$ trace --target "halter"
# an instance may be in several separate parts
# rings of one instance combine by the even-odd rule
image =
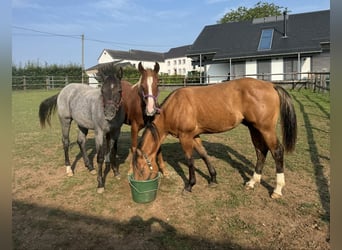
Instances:
[[[117,112],[120,107],[122,103],[122,97],[121,95],[120,101],[116,103],[112,100],[107,100],[105,101],[103,96],[102,95],[103,104],[104,108],[106,105],[114,105],[114,106]]]
[[[159,94],[159,90],[157,91],[157,95],[155,96],[151,94],[147,94],[145,95],[144,91],[141,87],[141,93],[143,98],[146,99],[150,97],[151,99],[152,97],[155,103],[155,108],[158,114],[160,110],[159,106],[158,108],[157,105],[158,101],[157,101]]]
[[[147,179],[147,180],[150,179],[151,176],[153,172],[156,172],[154,171],[153,170],[152,164],[151,162],[148,158],[148,157],[145,152],[144,153],[141,149],[142,155],[143,157],[150,170],[150,173]],[[142,177],[143,175],[142,170],[138,169],[136,165],[134,163],[133,165],[137,170],[140,176]]]

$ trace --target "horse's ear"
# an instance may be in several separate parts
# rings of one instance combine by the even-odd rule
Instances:
[[[144,68],[141,62],[139,62],[138,67],[139,72],[142,74],[145,69]]]
[[[154,71],[156,73],[158,73],[160,68],[160,67],[158,63],[159,62],[155,62]]]
[[[122,67],[119,67],[118,71],[117,72],[117,77],[121,80],[123,76],[123,71]]]

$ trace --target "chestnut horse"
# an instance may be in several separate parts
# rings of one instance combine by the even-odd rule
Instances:
[[[160,67],[158,63],[156,62],[153,70],[144,68],[141,62],[138,65],[138,69],[141,75],[139,81],[134,85],[132,85],[127,81],[122,80],[121,83],[122,87],[123,105],[125,112],[125,124],[130,125],[131,127],[131,153],[133,154],[137,148],[138,140],[138,132],[145,127],[147,123],[153,121],[155,114],[159,112],[159,106],[157,98],[159,93],[158,86],[158,74]],[[162,155],[160,153],[160,164],[164,166],[164,163],[162,159]],[[132,167],[132,163],[131,161],[129,173],[133,172]],[[164,175],[168,175],[167,174],[165,169]]]
[[[140,144],[133,157],[133,171],[135,180],[145,180],[155,178],[158,171],[156,159],[162,143],[168,134],[178,137],[184,152],[189,170],[189,182],[185,185],[185,190],[190,192],[196,181],[193,155],[193,148],[197,151],[206,164],[210,174],[209,184],[216,183],[216,172],[209,160],[208,155],[200,140],[200,134],[207,133],[217,133],[227,131],[236,127],[241,123],[248,127],[254,147],[256,151],[257,161],[253,176],[246,184],[247,188],[254,188],[255,183],[260,183],[261,175],[267,153],[270,150],[275,162],[276,172],[276,186],[271,197],[279,199],[282,195],[282,189],[285,185],[284,170],[284,151],[289,152],[294,151],[297,135],[297,124],[295,111],[289,94],[281,87],[268,82],[251,78],[243,78],[213,85],[181,88],[174,91],[167,97],[161,106],[160,112],[155,118],[152,125],[145,129]],[[283,141],[282,145],[277,137],[276,128],[279,115],[281,122]]]

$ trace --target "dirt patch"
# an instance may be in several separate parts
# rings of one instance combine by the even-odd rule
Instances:
[[[215,188],[209,188],[207,184],[207,174],[204,166],[198,159],[197,182],[191,194],[183,194],[184,181],[182,176],[187,174],[187,169],[180,158],[176,170],[169,166],[170,178],[163,178],[155,201],[148,204],[137,204],[132,201],[129,184],[125,174],[128,169],[128,162],[121,167],[122,177],[119,181],[109,173],[105,193],[100,195],[96,193],[96,176],[90,175],[80,159],[77,164],[75,177],[66,177],[64,166],[53,166],[49,163],[36,170],[30,169],[15,170],[15,180],[13,190],[13,230],[16,249],[39,249],[47,248],[60,249],[147,249],[188,249],[192,248],[201,249],[330,249],[327,216],[319,197],[316,185],[311,176],[301,175],[290,171],[286,173],[287,184],[284,190],[284,198],[278,201],[271,200],[269,195],[275,182],[273,175],[265,174],[262,183],[253,190],[247,192],[243,186],[244,180],[242,174],[228,166],[228,170],[217,169],[219,185]],[[249,175],[252,170],[249,170],[245,175]]]

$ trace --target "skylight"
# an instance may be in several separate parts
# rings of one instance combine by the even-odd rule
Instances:
[[[272,44],[273,32],[275,30],[271,29],[263,29],[261,34],[258,48],[259,52],[261,50],[267,50],[271,49]]]

